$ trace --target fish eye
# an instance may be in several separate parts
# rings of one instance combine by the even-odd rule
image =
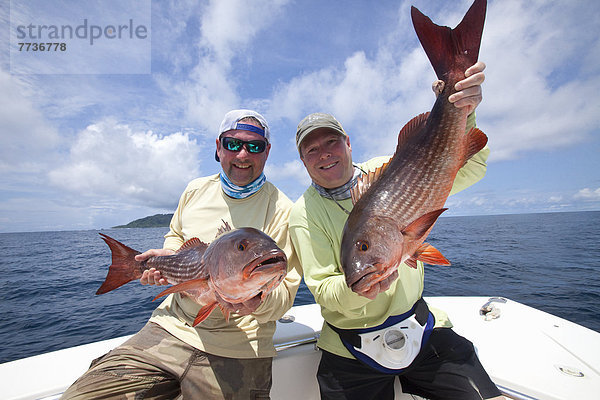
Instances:
[[[369,249],[369,245],[367,242],[363,241],[358,241],[356,244],[356,248],[357,246],[358,250],[364,252],[368,250]]]
[[[246,249],[248,242],[245,240],[243,240],[238,243],[237,248],[240,251],[244,251]]]

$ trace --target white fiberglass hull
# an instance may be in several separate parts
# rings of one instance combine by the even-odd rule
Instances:
[[[466,337],[474,343],[481,361],[491,377],[504,394],[516,399],[596,399],[600,393],[600,333],[513,301],[493,302],[495,318],[486,320],[480,313],[481,306],[488,302],[487,297],[427,297],[426,302],[447,312],[456,332]],[[274,359],[272,400],[320,399],[315,376],[320,354],[314,342],[321,329],[322,321],[318,305],[306,305],[292,308],[285,319],[293,322],[278,322],[275,340],[279,355]],[[78,377],[87,369],[91,361],[126,340],[127,336],[70,348],[1,364],[0,375],[4,383],[1,398],[6,399],[56,399]],[[398,392],[396,399],[414,398]]]

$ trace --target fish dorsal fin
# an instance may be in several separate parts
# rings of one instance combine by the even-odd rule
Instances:
[[[200,250],[204,251],[208,246],[209,245],[205,243],[197,238],[192,238],[185,242],[177,251],[177,253],[181,252],[182,251],[187,250],[198,247],[198,250]]]
[[[488,141],[488,137],[479,129],[474,127],[468,133],[466,137],[466,150],[465,163],[472,157],[484,148]]]
[[[355,204],[364,194],[379,178],[389,164],[389,161],[384,164],[373,171],[371,171],[358,177],[357,182],[351,190],[353,204]],[[396,152],[412,137],[419,134],[419,133],[424,126],[430,113],[426,112],[419,115],[410,120],[401,130],[398,136],[398,143]]]
[[[229,223],[222,219],[223,224],[217,231],[216,237],[217,237],[223,234],[232,230],[231,225],[230,227]]]
[[[398,142],[396,152],[403,147],[408,140],[413,137],[418,135],[421,131],[425,124],[430,113],[426,112],[418,115],[405,124],[405,125],[401,130],[398,135]]]
[[[409,238],[409,240],[412,240],[416,241],[422,238],[425,234],[433,225],[441,214],[442,213],[447,210],[447,207],[424,214],[412,222],[402,231],[403,235]]]
[[[353,204],[355,204],[374,183],[378,180],[382,173],[386,168],[389,164],[389,161],[378,167],[374,170],[359,176],[356,183],[351,190],[351,195]]]

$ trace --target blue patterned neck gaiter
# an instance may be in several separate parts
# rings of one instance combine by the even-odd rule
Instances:
[[[232,183],[224,172],[220,172],[220,178],[223,191],[230,197],[240,199],[242,199],[250,196],[257,192],[263,185],[266,181],[266,177],[263,173],[255,180],[247,185],[243,186],[239,186]]]

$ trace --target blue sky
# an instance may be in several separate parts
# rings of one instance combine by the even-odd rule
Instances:
[[[0,0],[0,43],[0,232],[106,228],[152,214],[172,212],[188,180],[220,171],[214,159],[215,135],[223,115],[232,108],[252,108],[264,114],[272,128],[272,149],[265,173],[294,201],[310,183],[294,147],[295,126],[309,112],[321,111],[335,114],[349,133],[356,162],[394,151],[397,133],[410,118],[431,108],[434,98],[430,86],[435,77],[410,23],[410,5],[414,5],[440,25],[456,26],[472,2],[459,0],[363,1],[142,1],[134,2],[107,0],[84,2],[46,0],[47,10],[28,10],[18,1]],[[593,2],[490,0],[479,59],[487,64],[483,103],[477,108],[478,125],[488,136],[492,152],[485,179],[448,200],[447,216],[558,211],[600,210],[600,5]],[[78,21],[84,16],[97,22],[127,17],[131,9],[151,17],[149,73],[137,73],[128,56],[144,61],[144,49],[122,42],[121,53],[99,61],[89,58],[64,58],[64,73],[29,73],[48,60],[29,54],[31,62],[10,58],[12,25],[32,18],[29,12],[46,13],[49,21]],[[121,68],[118,74],[99,73],[94,68],[107,65]]]

